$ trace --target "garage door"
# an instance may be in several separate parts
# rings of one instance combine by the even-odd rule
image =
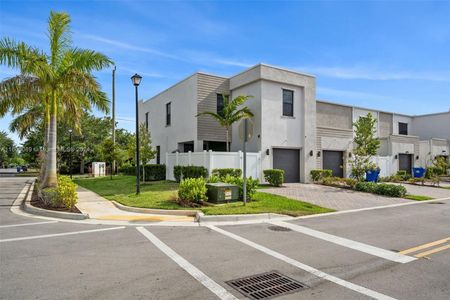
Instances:
[[[407,171],[408,175],[412,173],[412,155],[410,154],[399,154],[399,170],[403,170]]]
[[[341,151],[334,151],[324,150],[323,153],[323,169],[325,169],[332,170],[333,174],[333,176],[338,177],[343,177],[343,152]]]
[[[285,182],[289,183],[292,182],[300,182],[300,161],[299,163],[300,155],[300,150],[296,149],[273,149],[273,168],[280,169],[284,170],[285,174]]]

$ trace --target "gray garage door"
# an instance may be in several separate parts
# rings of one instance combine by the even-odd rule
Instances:
[[[273,149],[273,168],[278,169],[282,169],[285,173],[285,182],[289,183],[290,182],[300,182],[300,164],[299,160],[300,156],[300,150],[296,149]]]
[[[330,151],[324,150],[323,153],[323,169],[325,169],[332,170],[333,174],[333,176],[338,177],[343,177],[343,152],[341,151]]]
[[[399,170],[403,170],[407,171],[408,175],[412,173],[412,155],[410,154],[399,154]]]

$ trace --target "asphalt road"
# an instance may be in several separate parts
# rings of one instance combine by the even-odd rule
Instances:
[[[441,240],[450,237],[450,201],[443,201],[439,204],[421,204],[295,220],[285,223],[209,227],[115,226],[89,225],[79,223],[57,222],[13,214],[10,209],[27,178],[0,178],[0,299],[244,299],[243,295],[226,283],[231,280],[275,270],[306,285],[306,289],[282,296],[276,299],[391,299],[450,299],[450,241]],[[407,251],[405,256],[398,252],[436,241],[440,242]],[[420,256],[425,253],[424,257],[415,259],[414,255]]]

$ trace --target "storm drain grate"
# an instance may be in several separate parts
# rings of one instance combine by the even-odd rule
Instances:
[[[290,278],[275,271],[264,273],[229,281],[226,283],[228,284],[240,292],[245,296],[251,299],[271,299],[279,296],[296,292],[309,287],[304,284]]]
[[[273,226],[269,226],[268,229],[274,231],[279,231],[283,232],[292,231],[291,229],[284,227],[275,225]]]

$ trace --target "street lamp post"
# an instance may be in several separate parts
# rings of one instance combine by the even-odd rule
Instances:
[[[131,77],[132,82],[135,87],[135,91],[136,113],[136,164],[136,194],[140,194],[140,155],[139,130],[139,126],[138,105],[138,87],[140,83],[142,78],[140,75],[136,74]]]
[[[69,142],[70,140],[69,145],[69,167],[70,177],[72,180],[72,134],[73,130],[71,129],[68,130],[69,134]]]

